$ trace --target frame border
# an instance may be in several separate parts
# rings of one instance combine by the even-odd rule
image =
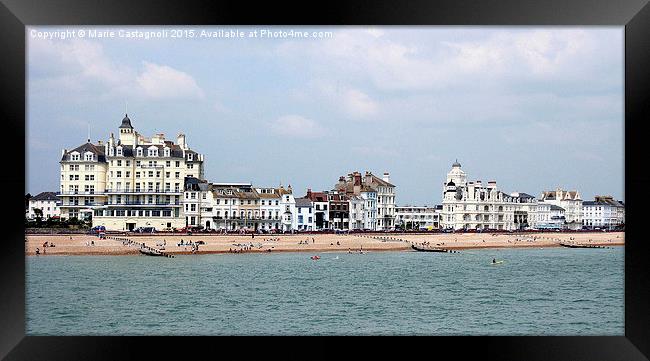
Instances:
[[[415,341],[430,350],[453,349],[457,357],[508,360],[648,360],[650,353],[650,318],[647,306],[650,302],[650,271],[645,259],[649,246],[642,233],[642,204],[638,200],[650,178],[643,171],[645,154],[643,124],[650,116],[650,7],[647,0],[609,1],[605,0],[541,1],[526,0],[454,1],[431,2],[423,0],[397,2],[361,0],[321,4],[263,2],[254,8],[245,2],[227,2],[213,3],[205,0],[182,3],[171,0],[130,2],[123,0],[109,2],[72,0],[49,1],[37,0],[0,0],[0,48],[3,52],[0,82],[2,92],[0,114],[5,121],[5,140],[16,142],[7,149],[20,149],[20,141],[25,135],[26,96],[25,27],[29,25],[227,25],[282,25],[286,24],[315,25],[538,25],[625,25],[625,191],[631,197],[626,199],[625,294],[625,336],[551,336],[433,337]],[[25,336],[25,265],[23,220],[18,217],[19,192],[7,192],[9,213],[5,220],[13,226],[6,232],[8,245],[0,257],[0,356],[10,360],[127,359],[170,355],[169,344],[159,337],[59,337]],[[225,352],[233,345],[248,345],[251,338],[227,339],[208,337],[177,339],[185,358],[191,352]],[[245,347],[246,357],[267,357],[272,353],[288,356],[289,349],[270,347]],[[24,189],[25,181],[17,171],[2,177],[0,182],[5,190]],[[9,169],[22,170],[26,178],[24,159],[5,157]],[[380,355],[385,348],[361,347],[363,356]],[[404,356],[418,353],[421,347],[405,348],[395,343]],[[323,351],[315,337],[299,342]],[[355,338],[355,347],[368,345],[364,338]],[[292,12],[296,10],[306,10],[297,17]]]

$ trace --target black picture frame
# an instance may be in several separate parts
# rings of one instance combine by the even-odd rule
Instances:
[[[645,172],[644,124],[650,117],[650,6],[646,0],[609,1],[605,0],[558,0],[536,1],[527,0],[487,1],[341,1],[317,3],[265,2],[257,4],[241,1],[216,2],[202,1],[120,1],[74,0],[48,1],[1,0],[0,9],[0,82],[6,169],[14,170],[0,178],[5,195],[4,242],[0,256],[0,356],[8,360],[55,360],[88,359],[109,360],[165,357],[179,350],[187,358],[206,352],[209,358],[225,357],[226,352],[235,351],[230,357],[267,358],[273,354],[283,357],[309,357],[314,353],[330,356],[337,352],[343,354],[341,340],[322,340],[318,338],[285,341],[277,339],[264,346],[258,346],[260,340],[204,337],[167,340],[161,337],[47,337],[25,336],[25,260],[23,220],[18,209],[25,185],[25,163],[21,150],[28,151],[20,141],[26,134],[25,25],[228,25],[232,24],[253,25],[549,25],[625,25],[625,183],[626,199],[625,294],[625,336],[599,337],[500,336],[496,337],[423,337],[405,340],[398,338],[376,344],[376,339],[354,338],[345,340],[350,349],[344,356],[378,357],[393,349],[402,357],[412,357],[421,352],[429,356],[510,360],[646,360],[650,357],[649,332],[650,279],[646,261],[649,240],[643,238],[643,208],[640,200],[650,179]],[[296,351],[296,345],[306,345],[308,350]]]

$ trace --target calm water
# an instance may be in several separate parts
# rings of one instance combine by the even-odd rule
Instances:
[[[408,252],[378,252],[363,254],[321,253],[321,260],[311,261],[307,253],[178,256],[174,259],[142,256],[69,256],[27,257],[27,333],[31,335],[137,335],[150,334],[173,335],[269,334],[307,335],[326,334],[539,335],[624,335],[624,247],[610,249],[531,249],[469,250],[457,254]],[[506,260],[502,265],[489,265],[493,257]]]

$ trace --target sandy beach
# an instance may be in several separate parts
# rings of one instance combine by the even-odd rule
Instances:
[[[164,243],[164,252],[170,254],[193,254],[192,247],[186,243],[203,241],[196,254],[243,252],[305,252],[316,253],[333,251],[338,252],[359,251],[412,251],[411,244],[420,244],[425,243],[429,246],[454,250],[489,248],[546,247],[559,247],[559,242],[572,242],[578,244],[606,246],[624,246],[624,232],[554,233],[511,233],[507,234],[473,233],[410,234],[386,233],[338,235],[332,234],[267,235],[222,235],[173,235],[169,234],[114,236],[123,239],[129,239],[134,242],[126,245],[122,240],[110,239],[101,239],[88,235],[26,235],[25,249],[26,255],[35,255],[37,247],[42,255],[118,255],[139,254],[139,243],[154,248],[160,248],[157,243]],[[45,242],[54,243],[55,247],[43,247]],[[184,245],[179,245],[182,240]]]

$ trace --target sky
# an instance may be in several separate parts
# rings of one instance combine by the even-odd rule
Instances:
[[[146,137],[162,132],[174,142],[181,131],[192,149],[205,155],[205,177],[212,182],[249,182],[261,186],[292,185],[295,196],[303,196],[307,190],[331,190],[339,177],[355,171],[390,172],[398,205],[439,205],[446,175],[457,158],[470,180],[494,181],[505,193],[524,192],[535,196],[558,187],[581,192],[584,200],[607,194],[624,201],[624,152],[623,27],[443,27],[439,26],[375,27],[222,27],[27,27],[26,193],[59,190],[61,151],[84,144],[89,135],[94,143],[116,133],[126,110],[135,129]],[[158,32],[159,37],[137,37],[151,31]],[[232,31],[242,37],[224,37]],[[92,36],[93,29],[107,37]]]

